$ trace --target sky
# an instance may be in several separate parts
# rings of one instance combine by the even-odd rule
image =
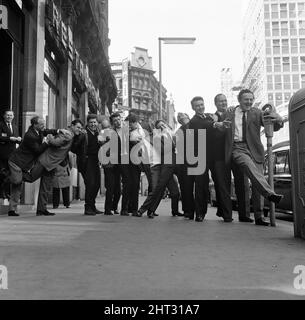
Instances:
[[[158,37],[196,37],[196,43],[191,45],[173,44],[162,44],[162,82],[167,90],[167,96],[172,95],[175,105],[176,112],[186,112],[192,115],[190,101],[195,96],[201,96],[205,99],[206,112],[215,112],[213,97],[220,92],[220,74],[222,68],[229,67],[233,69],[233,78],[236,82],[241,79],[243,66],[242,49],[242,15],[245,9],[247,1],[243,0],[119,0],[109,0],[109,37],[111,41],[109,52],[110,62],[120,62],[125,58],[129,57],[135,46],[148,49],[148,53],[152,58],[153,68],[156,72],[155,75],[158,80]]]

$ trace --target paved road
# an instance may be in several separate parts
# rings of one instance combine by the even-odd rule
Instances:
[[[0,290],[0,299],[187,299],[304,299],[305,291],[297,291],[293,286],[295,265],[305,265],[305,241],[294,239],[292,222],[278,221],[278,228],[262,227],[237,222],[236,215],[233,224],[225,224],[215,216],[215,209],[211,207],[206,220],[202,223],[171,217],[169,200],[164,200],[158,211],[160,216],[154,219],[116,216],[82,216],[82,204],[78,203],[73,204],[71,209],[57,209],[55,217],[36,217],[32,211],[16,218],[0,216],[0,264],[8,267],[8,290]]]

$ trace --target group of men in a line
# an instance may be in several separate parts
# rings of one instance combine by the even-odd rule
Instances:
[[[66,160],[69,150],[77,155],[77,167],[84,180],[85,188],[85,198],[84,215],[103,214],[141,217],[146,211],[149,218],[157,216],[156,211],[167,187],[171,198],[171,212],[173,216],[183,216],[187,219],[202,222],[207,212],[209,198],[209,171],[214,182],[218,206],[217,215],[227,222],[232,222],[231,185],[231,169],[234,175],[236,196],[237,195],[239,222],[254,222],[250,217],[248,191],[249,178],[251,180],[254,215],[256,225],[269,225],[263,218],[263,205],[262,196],[273,202],[278,203],[282,197],[274,192],[267,182],[263,174],[264,149],[260,139],[260,134],[266,115],[262,110],[253,107],[254,95],[250,90],[244,89],[238,95],[239,106],[228,109],[226,97],[220,93],[214,99],[217,110],[214,114],[205,113],[204,98],[197,96],[192,99],[191,106],[195,113],[191,120],[187,114],[178,113],[178,122],[182,125],[175,134],[163,120],[156,121],[153,130],[152,126],[140,121],[135,114],[129,114],[123,124],[120,113],[115,113],[98,123],[98,115],[88,114],[85,130],[80,119],[73,120],[69,129],[45,129],[45,120],[37,115],[31,119],[31,125],[22,140],[18,133],[17,127],[12,125],[14,114],[9,110],[4,113],[4,120],[0,125],[0,166],[10,172],[9,181],[11,185],[10,195],[9,216],[18,216],[17,207],[20,198],[22,181],[31,183],[41,178],[36,215],[55,215],[47,210],[48,196],[50,190],[52,176],[57,165]],[[101,164],[104,171],[106,190],[104,212],[97,209],[95,205],[101,182],[100,169]],[[189,152],[197,159],[202,155],[202,131],[205,131],[205,166],[201,173],[190,173],[199,164],[190,161]],[[148,196],[139,209],[139,193],[141,172],[145,173],[148,183]],[[275,131],[284,126],[281,117],[273,111],[267,115],[273,122]],[[189,151],[186,147],[190,141],[191,136],[193,149]],[[181,198],[183,214],[179,212],[179,199]],[[1,185],[4,193],[8,192],[6,183]],[[122,196],[120,213],[117,206]],[[16,150],[16,143],[21,144]]]

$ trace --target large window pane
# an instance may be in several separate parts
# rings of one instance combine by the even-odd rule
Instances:
[[[275,36],[279,36],[279,22],[272,22],[272,35]]]
[[[284,89],[289,90],[291,89],[291,84],[290,75],[285,75],[283,76],[284,80]]]

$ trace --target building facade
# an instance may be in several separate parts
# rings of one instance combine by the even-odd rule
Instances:
[[[87,113],[105,114],[115,100],[117,92],[115,81],[110,66],[108,58],[108,49],[110,42],[108,35],[108,0],[2,0],[0,8],[1,20],[0,37],[1,41],[0,80],[0,112],[8,107],[13,110],[22,136],[28,128],[31,119],[35,114],[45,117],[47,128],[60,128],[67,127],[73,119],[78,118],[85,120]],[[35,199],[35,185],[25,185],[24,203],[33,204]]]
[[[237,98],[236,91],[233,90],[234,86],[232,70],[231,68],[222,68],[221,73],[221,90],[220,92],[227,96],[228,106],[236,106],[237,104]]]
[[[123,60],[122,62],[116,63],[111,63],[112,72],[116,80],[116,85],[118,89],[118,94],[113,106],[113,110],[129,112],[132,112],[138,115],[141,121],[149,122],[153,122],[159,118],[159,83],[155,76],[155,72],[152,67],[152,59],[148,54],[147,49],[135,47],[135,51],[131,53],[131,57]],[[167,120],[166,88],[162,87],[162,119]]]
[[[281,0],[250,0],[244,19],[243,49],[244,59],[244,73],[242,81],[242,86],[253,90],[256,98],[255,105],[260,107],[267,103],[277,106],[283,105],[289,101],[293,94],[301,88],[305,87],[305,1]]]

